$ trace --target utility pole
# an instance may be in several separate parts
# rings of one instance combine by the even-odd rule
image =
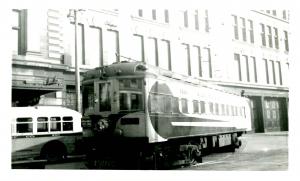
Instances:
[[[73,10],[69,10],[69,12],[68,17],[72,17],[72,15],[74,19],[75,31],[75,80],[76,98],[76,109],[79,113],[81,109],[80,88],[80,71],[78,59],[78,52],[77,48],[78,44],[77,38],[78,40],[78,36],[77,34],[78,30],[77,25],[78,27],[77,16],[77,12],[83,10],[71,9]],[[73,15],[72,14],[73,11]]]

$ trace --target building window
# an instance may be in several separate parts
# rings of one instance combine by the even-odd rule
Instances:
[[[159,66],[158,45],[158,43],[157,38],[151,37],[149,39],[149,44],[148,49],[149,47],[149,53],[147,54],[148,56],[148,61],[151,65],[158,66]]]
[[[283,14],[283,19],[286,20],[287,19],[287,15],[286,10],[283,10],[282,14],[283,12],[282,16]]]
[[[250,42],[253,43],[254,43],[254,36],[253,25],[253,21],[252,20],[248,20],[249,24],[249,28]]]
[[[281,65],[279,61],[277,63],[278,70],[279,80],[280,85],[282,85],[282,78]]]
[[[202,76],[202,72],[201,57],[201,50],[199,46],[194,45],[193,47],[193,51],[191,52],[193,52],[192,61],[193,59],[192,64],[192,71],[193,69],[192,73],[193,72],[192,74],[195,76],[203,77]]]
[[[209,32],[210,27],[209,26],[209,21],[208,10],[205,10],[205,31],[208,32]]]
[[[90,59],[95,60],[95,66],[103,66],[103,43],[102,30],[100,27],[90,26],[91,30],[90,32],[92,37],[90,43],[86,46],[90,46],[87,49]]]
[[[278,30],[277,28],[274,28],[274,36],[275,48],[278,49],[279,49],[279,43]]]
[[[106,57],[107,64],[105,65],[109,65],[115,62],[119,62],[120,61],[120,57],[119,40],[119,32],[115,30],[108,29],[106,34],[105,39],[106,40],[104,46],[106,53],[107,56]]]
[[[257,82],[257,71],[256,62],[256,58],[252,56],[250,57],[252,61],[251,62],[249,66],[250,71],[249,69],[249,71],[251,75],[250,78],[250,80],[254,80],[254,82]]]
[[[244,60],[242,63],[242,75],[243,73],[242,78],[243,79],[247,78],[247,81],[250,82],[250,78],[249,67],[249,63],[248,56],[244,55],[242,55],[242,56]]]
[[[243,39],[243,41],[247,41],[246,30],[246,23],[245,18],[240,18],[241,20],[242,27],[241,27]]]
[[[168,70],[172,70],[171,63],[171,52],[170,41],[168,40],[163,40],[165,39],[161,40],[161,46],[160,51],[161,49],[159,56],[160,56],[159,61],[160,59],[160,63],[159,63],[161,67]]]
[[[265,25],[264,24],[260,24],[261,26],[261,31],[262,45],[265,46],[266,46],[266,40],[265,29]]]
[[[190,45],[188,44],[184,44],[183,42],[184,49],[186,53],[185,59],[187,64],[187,72],[190,77],[191,75],[191,66],[190,51]]]
[[[285,40],[284,38],[285,44],[285,51],[289,52],[287,51],[289,51],[289,46],[288,37],[288,33],[289,32],[285,31],[284,32]]]
[[[276,10],[272,10],[272,12],[273,16],[277,16]]]
[[[143,17],[143,10],[141,9],[138,10],[138,15],[139,17]]]
[[[169,23],[169,11],[168,10],[164,10],[165,23]]]
[[[263,59],[263,60],[265,63],[265,71],[266,79],[266,83],[269,84],[270,83],[269,78],[269,74],[268,61],[267,59]]]
[[[141,35],[136,34],[132,35],[134,36],[134,46],[135,44],[134,51],[133,50],[134,54],[134,55],[133,59],[137,61],[141,61],[143,62],[145,61],[144,48],[144,37]]]
[[[233,15],[232,14],[233,18],[234,23],[233,21],[234,31],[234,37],[237,41],[239,38],[238,27],[238,23],[237,16]]]
[[[271,65],[272,73],[273,84],[276,85],[276,77],[275,68],[274,61],[272,60],[270,60]]]
[[[188,11],[187,10],[183,12],[184,14],[184,27],[186,27],[187,29],[188,25]]]
[[[240,59],[240,55],[235,53],[234,56],[234,61],[235,59],[236,68],[239,82],[240,81],[242,81],[241,64]]]
[[[25,55],[25,54],[27,50],[27,10],[22,10],[14,9],[12,10],[13,16],[13,22],[12,29],[14,33],[13,34],[13,51],[14,52],[19,55]]]
[[[195,29],[198,30],[199,30],[199,17],[198,10],[195,10],[194,19],[195,17]]]
[[[269,26],[267,26],[268,30],[268,39],[269,47],[272,48],[273,47],[272,38],[272,28]]]
[[[202,64],[203,62],[202,66],[203,64],[202,68],[203,72],[202,76],[203,74],[203,77],[212,78],[212,71],[211,56],[210,48],[204,48],[205,51],[203,51],[203,55],[204,53]]]
[[[152,19],[154,20],[158,19],[157,18],[156,10],[154,9],[152,9]]]

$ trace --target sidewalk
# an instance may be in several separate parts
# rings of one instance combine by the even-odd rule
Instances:
[[[259,135],[264,136],[262,135],[267,136],[288,136],[289,134],[289,132],[287,131],[277,131],[275,132],[271,132],[259,133],[255,133],[251,132],[244,134],[247,135]]]

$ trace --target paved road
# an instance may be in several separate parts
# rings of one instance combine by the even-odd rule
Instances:
[[[288,170],[288,134],[280,134],[276,133],[272,134],[268,133],[269,134],[248,134],[242,137],[243,146],[234,153],[216,153],[203,157],[203,163],[180,169],[187,170],[207,170],[230,171],[242,170],[251,171],[262,171],[264,170],[269,171]]]
[[[179,168],[179,170],[220,170],[224,171],[247,170],[257,171],[264,170],[272,171],[283,170],[288,170],[288,137],[287,133],[268,133],[264,134],[247,134],[242,137],[243,144],[241,148],[237,149],[235,153],[216,153],[203,157],[203,163],[192,166],[191,167]],[[81,161],[77,162],[74,162],[59,164],[46,165],[45,169],[88,169],[85,165],[85,161]]]

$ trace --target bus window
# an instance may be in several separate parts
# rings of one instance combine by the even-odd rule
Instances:
[[[63,117],[63,131],[73,131],[73,117],[71,116],[65,116],[67,117]]]
[[[111,111],[111,107],[110,94],[109,95],[110,89],[110,83],[100,83],[99,86],[99,111]]]
[[[28,118],[29,117],[25,118],[17,118],[17,133],[32,133],[33,131],[33,127],[32,118]]]
[[[142,95],[140,94],[135,93],[131,93],[131,109],[134,110],[141,110],[143,106],[142,101],[143,103],[142,99]]]
[[[51,122],[50,127],[50,131],[61,131],[61,118],[59,117],[51,117],[50,120]]]
[[[48,117],[38,117],[37,120],[37,132],[48,132]]]

